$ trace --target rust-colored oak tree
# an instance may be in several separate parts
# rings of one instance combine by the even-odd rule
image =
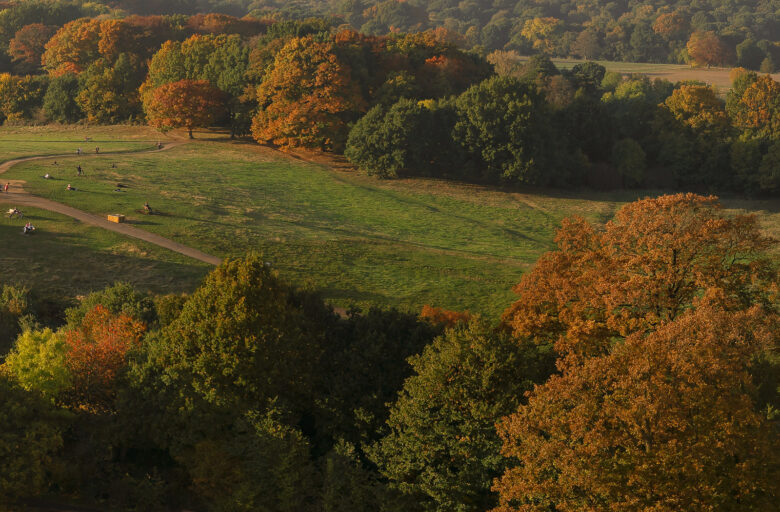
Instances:
[[[167,130],[175,128],[186,128],[190,138],[194,138],[192,133],[194,128],[209,126],[219,115],[224,109],[224,94],[204,80],[182,80],[177,82],[167,83],[155,89],[144,97],[144,108],[150,125],[163,130]]]

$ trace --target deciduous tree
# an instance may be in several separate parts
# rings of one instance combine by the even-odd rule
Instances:
[[[348,122],[355,119],[366,106],[356,84],[351,80],[349,68],[335,56],[333,44],[320,42],[311,37],[293,39],[277,54],[273,64],[257,91],[257,99],[260,109],[253,121],[252,132],[257,142],[269,142],[288,147],[301,146],[328,149],[341,149],[346,139]]]
[[[128,352],[139,344],[145,328],[143,324],[123,314],[113,315],[105,307],[98,305],[86,315],[78,328],[65,331],[67,350],[67,365],[72,377],[69,401],[73,406],[100,411],[108,409],[114,396],[116,379],[126,365]]]
[[[224,109],[224,96],[220,91],[204,80],[182,80],[162,85],[155,89],[145,97],[144,108],[150,125],[165,130],[176,128],[186,128],[190,138],[193,138],[193,129],[210,126]]]
[[[482,320],[475,320],[468,324],[461,324],[438,338],[419,355],[409,359],[415,374],[406,380],[403,390],[391,409],[388,425],[391,432],[372,449],[372,458],[394,487],[411,497],[426,511],[483,511],[496,504],[496,496],[490,493],[491,480],[503,471],[507,462],[499,456],[500,441],[495,429],[496,421],[522,403],[524,393],[546,378],[552,369],[552,358],[530,342],[520,343],[503,332],[494,330]]]
[[[762,234],[754,216],[727,216],[722,213],[716,199],[689,194],[678,194],[640,200],[622,207],[601,232],[580,218],[565,220],[555,239],[558,249],[541,257],[532,271],[525,275],[514,291],[521,297],[504,314],[504,322],[521,338],[530,337],[539,343],[554,343],[558,353],[571,362],[608,352],[613,340],[638,332],[646,332],[673,320],[695,305],[694,299],[709,287],[723,289],[724,307],[737,310],[771,302],[768,292],[778,279],[776,269],[764,253],[774,242]]]
[[[688,54],[693,64],[697,65],[716,66],[722,66],[726,65],[730,62],[732,57],[731,53],[724,43],[715,33],[710,31],[706,32],[697,31],[692,34],[687,44]]]
[[[16,62],[23,66],[22,70],[29,73],[34,72],[40,69],[42,56],[45,50],[45,46],[56,30],[56,27],[47,26],[40,23],[34,23],[23,27],[17,31],[14,37],[9,44],[9,53]]]
[[[777,349],[780,327],[777,316],[758,307],[735,313],[705,304],[688,312],[650,334],[640,331],[615,344],[606,356],[595,357],[534,389],[527,404],[499,425],[504,455],[517,463],[494,485],[502,500],[497,512],[565,510],[643,511],[650,510],[769,510],[776,497],[780,480],[777,431],[761,407],[750,365],[760,354]]]

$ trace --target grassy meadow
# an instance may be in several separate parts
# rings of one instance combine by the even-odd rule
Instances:
[[[252,250],[263,254],[284,277],[300,285],[316,287],[336,306],[380,304],[417,310],[425,303],[497,316],[513,299],[511,288],[542,253],[551,248],[555,230],[565,216],[580,215],[596,223],[608,220],[622,203],[647,195],[639,192],[601,193],[527,193],[435,180],[378,180],[352,171],[303,161],[254,144],[235,142],[209,134],[196,134],[197,140],[161,153],[139,153],[126,158],[96,156],[59,159],[56,168],[50,159],[16,165],[3,179],[24,180],[26,191],[97,214],[123,213],[137,226],[220,257],[243,255]],[[205,266],[172,253],[44,213],[38,213],[52,219],[25,243],[41,250],[28,252],[9,251],[3,242],[0,258],[5,276],[13,266],[11,253],[29,254],[28,260],[59,275],[67,275],[83,261],[89,262],[73,289],[98,287],[114,279],[134,280],[131,275],[142,272],[141,285],[150,289],[191,290]],[[727,206],[746,211],[758,211],[767,230],[780,238],[780,201],[731,201]],[[146,200],[159,213],[145,216],[141,207]],[[0,231],[2,240],[23,238],[7,231]],[[50,287],[46,275],[28,278]],[[77,178],[75,167],[81,163],[87,176]],[[78,191],[66,192],[66,183],[72,183]],[[47,171],[56,179],[41,179]],[[145,271],[145,262],[155,262]]]
[[[50,155],[75,153],[79,147],[87,155],[94,154],[95,147],[99,147],[101,152],[128,152],[152,149],[158,140],[165,141],[169,138],[148,127],[126,126],[104,126],[68,125],[63,127],[49,126],[35,126],[3,127],[0,131],[0,163],[10,160],[27,156]]]
[[[732,68],[695,68],[685,64],[634,63],[630,62],[594,61],[607,69],[605,70],[625,74],[643,74],[652,79],[658,78],[667,80],[673,83],[688,80],[697,80],[714,86],[724,93],[731,88],[730,72]],[[562,58],[555,58],[551,61],[560,69],[570,69],[575,65],[588,61],[582,59]],[[780,72],[772,75],[774,80],[780,81]],[[521,57],[518,62],[525,62],[529,57]]]

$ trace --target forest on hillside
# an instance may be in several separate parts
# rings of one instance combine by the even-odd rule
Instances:
[[[750,69],[772,72],[779,66],[780,3],[776,0],[743,1],[703,0],[656,0],[652,1],[624,0],[611,2],[547,0],[432,0],[383,0],[284,0],[119,0],[112,2],[95,2],[133,14],[194,14],[204,12],[218,12],[239,17],[249,15],[260,18],[301,19],[313,16],[332,16],[354,29],[372,35],[385,35],[392,32],[417,32],[440,27],[461,35],[461,45],[484,52],[495,50],[515,50],[525,55],[539,53],[551,56],[574,56],[590,59],[643,62],[698,63],[704,65],[736,65]]]

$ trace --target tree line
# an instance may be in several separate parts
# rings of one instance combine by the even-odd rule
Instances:
[[[485,54],[498,50],[553,56],[638,62],[683,63],[711,66],[735,65],[762,72],[775,72],[780,64],[780,48],[777,35],[780,29],[775,0],[761,0],[757,2],[729,2],[721,0],[692,1],[616,2],[604,5],[597,2],[533,1],[503,1],[469,0],[460,2],[411,0],[299,0],[294,2],[277,0],[128,0],[87,2],[79,0],[56,0],[57,10],[71,12],[80,9],[88,15],[101,14],[124,15],[193,15],[199,13],[212,13],[280,20],[300,20],[314,16],[335,18],[335,23],[370,35],[386,35],[393,32],[418,32],[439,27],[457,35],[461,45]],[[7,10],[26,12],[34,8],[24,4],[47,5],[46,0],[8,2]]]
[[[520,64],[512,51],[493,52],[487,59],[461,49],[446,29],[377,37],[334,26],[333,20],[275,21],[212,14],[131,16],[124,18],[81,17],[58,28],[35,22],[21,27],[8,43],[16,63],[29,66],[30,75],[0,74],[0,118],[8,122],[44,121],[106,123],[144,121],[163,130],[183,127],[189,130],[214,123],[229,127],[233,135],[251,134],[258,142],[287,147],[307,147],[345,153],[359,168],[382,177],[424,175],[490,183],[542,186],[651,187],[774,193],[780,185],[778,160],[780,156],[780,87],[770,76],[739,68],[732,72],[733,84],[724,101],[716,90],[698,82],[673,83],[636,76],[621,77],[590,61],[561,72],[543,55]]]
[[[555,245],[515,287],[517,297],[498,321],[427,306],[420,315],[376,309],[339,316],[314,293],[283,282],[259,256],[226,260],[190,296],[149,296],[121,283],[82,298],[62,314],[45,307],[25,290],[5,284],[0,295],[0,333],[11,345],[0,366],[0,503],[23,504],[27,498],[45,495],[121,510],[415,511],[670,510],[770,510],[779,495],[777,428],[780,327],[776,241],[763,235],[754,216],[723,214],[715,198],[679,193],[624,205],[606,226],[594,226],[577,217],[563,221]]]

